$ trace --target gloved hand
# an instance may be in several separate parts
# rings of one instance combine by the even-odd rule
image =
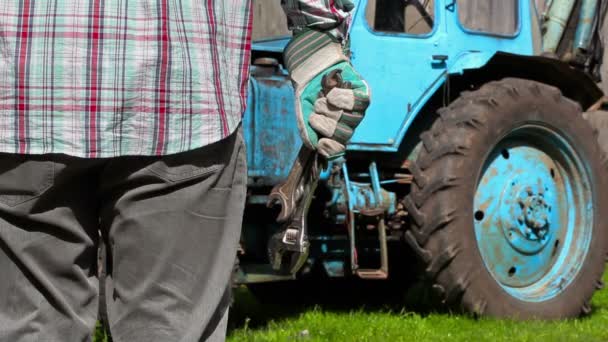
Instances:
[[[299,130],[304,144],[330,160],[338,157],[344,154],[348,142],[361,121],[370,102],[370,90],[368,85],[353,68],[348,57],[344,54],[342,45],[330,34],[313,30],[307,30],[295,36],[285,49],[285,60],[295,91],[296,114]],[[324,84],[330,87],[323,88]]]

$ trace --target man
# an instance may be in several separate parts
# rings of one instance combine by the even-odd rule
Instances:
[[[246,101],[250,51],[251,13],[249,0],[6,0],[0,10],[0,275],[0,341],[89,341],[97,319],[99,285],[96,272],[96,252],[99,230],[107,243],[108,277],[105,286],[109,328],[115,342],[224,340],[229,301],[226,295],[241,227],[246,187],[246,157],[240,122]],[[369,95],[366,85],[352,69],[341,49],[353,4],[346,0],[286,0],[282,2],[295,36],[285,56],[299,97],[298,118],[304,142],[328,158],[340,155],[367,107]],[[329,70],[337,69],[347,85],[321,97],[318,83]]]

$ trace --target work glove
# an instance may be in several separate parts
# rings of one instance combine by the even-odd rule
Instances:
[[[304,144],[329,160],[337,158],[343,155],[346,149],[346,145],[361,121],[370,102],[370,90],[367,84],[353,68],[349,59],[345,54],[342,44],[332,35],[321,31],[305,30],[292,38],[285,50],[284,55],[287,69],[295,90],[295,108],[298,126]]]

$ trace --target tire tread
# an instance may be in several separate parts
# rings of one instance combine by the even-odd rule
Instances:
[[[410,169],[414,179],[412,191],[403,202],[412,220],[412,225],[405,235],[405,240],[421,259],[429,285],[445,304],[460,306],[467,311],[477,315],[485,315],[489,300],[474,294],[465,295],[471,281],[479,270],[469,265],[467,270],[460,269],[456,274],[449,266],[461,253],[461,247],[449,241],[450,229],[446,228],[457,218],[457,204],[440,206],[437,203],[445,193],[459,186],[460,180],[450,166],[463,161],[472,144],[471,136],[477,131],[487,128],[486,115],[507,104],[527,96],[546,97],[573,110],[580,110],[580,106],[562,95],[558,88],[522,79],[507,78],[485,84],[479,90],[463,92],[460,97],[446,107],[438,110],[439,117],[427,132],[421,133],[423,147],[417,161],[412,161]],[[586,303],[582,303],[580,310],[583,314],[588,314],[592,308]],[[608,130],[608,114],[603,124]],[[601,278],[595,287],[600,288]],[[608,155],[608,144],[605,151]]]

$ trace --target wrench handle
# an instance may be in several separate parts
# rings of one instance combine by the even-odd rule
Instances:
[[[278,222],[285,222],[293,216],[300,201],[303,195],[303,188],[305,180],[313,171],[315,151],[310,149],[303,144],[294,162],[287,178],[284,182],[277,185],[273,188],[269,196],[269,200],[267,204],[269,207],[275,204],[280,205],[281,211],[277,219]]]

